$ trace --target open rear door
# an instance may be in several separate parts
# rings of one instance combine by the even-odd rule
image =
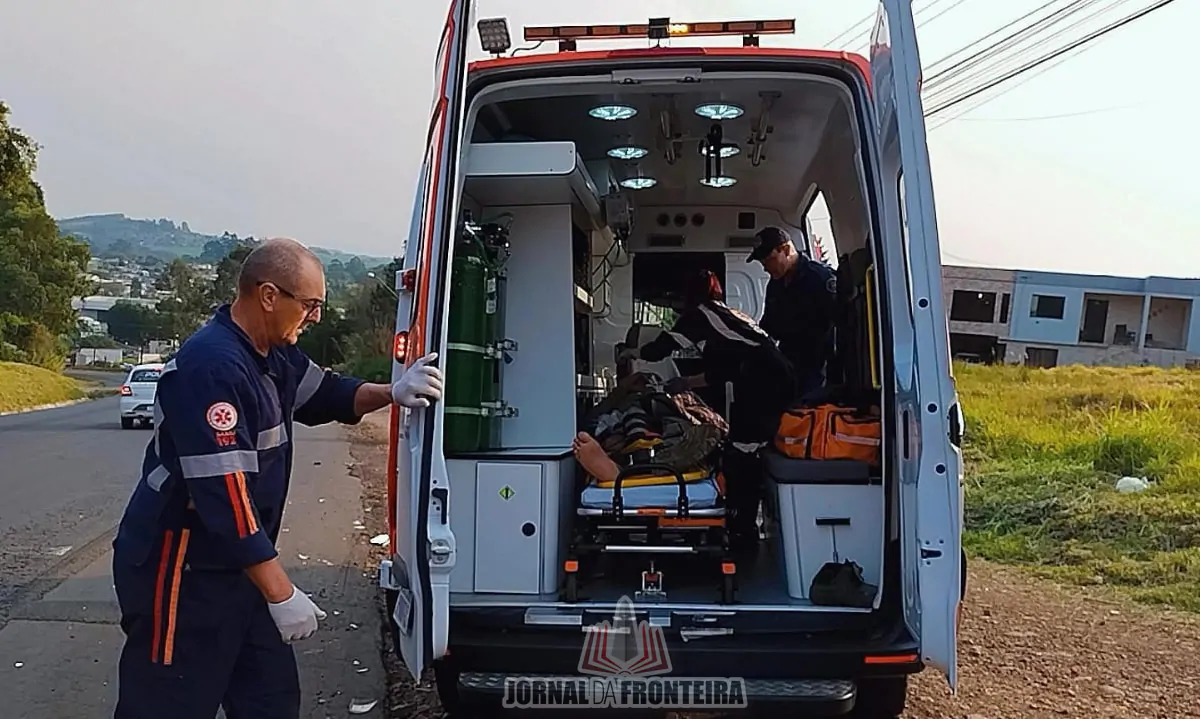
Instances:
[[[904,559],[905,620],[919,638],[924,662],[945,673],[953,691],[957,682],[957,619],[961,596],[962,461],[958,443],[959,410],[951,372],[947,324],[942,292],[940,252],[925,124],[920,96],[921,67],[910,0],[881,0],[871,44],[872,93],[880,155],[887,243],[901,245],[904,267],[894,267],[892,276],[898,281],[901,271],[908,275],[907,305],[892,308],[896,322],[911,322],[911,342],[896,343],[897,394],[899,399],[901,533]]]
[[[381,585],[393,592],[398,651],[413,677],[418,679],[430,663],[446,654],[449,626],[449,575],[455,564],[456,546],[449,520],[449,481],[442,449],[441,429],[442,404],[436,403],[427,409],[411,410],[393,407],[389,453],[389,508],[391,557],[381,570]],[[393,365],[393,381],[397,380],[407,364],[444,345],[448,304],[450,255],[458,203],[458,177],[464,125],[467,47],[475,4],[474,0],[452,0],[436,60],[435,96],[404,265],[396,283],[399,297],[396,327],[396,361]]]

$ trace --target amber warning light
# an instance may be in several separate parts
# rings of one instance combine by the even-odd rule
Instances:
[[[626,25],[548,26],[525,27],[524,40],[530,42],[560,40],[636,38],[665,39],[673,37],[698,36],[752,36],[795,33],[795,19],[787,20],[709,22],[684,23],[672,22],[668,19],[656,19],[644,24]]]

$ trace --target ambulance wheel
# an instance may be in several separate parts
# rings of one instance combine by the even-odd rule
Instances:
[[[134,418],[121,417],[121,425],[122,429],[134,429]]]

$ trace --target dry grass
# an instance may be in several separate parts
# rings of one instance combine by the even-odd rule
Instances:
[[[1151,368],[1064,367],[1051,370],[966,365],[955,368],[967,423],[966,545],[975,556],[1035,567],[1039,573],[1079,583],[1117,586],[1143,601],[1200,611],[1200,372]],[[1126,475],[1149,478],[1152,487],[1139,494],[1116,493],[1115,480]]]
[[[81,399],[87,396],[87,390],[81,383],[57,373],[36,366],[7,362],[0,362],[0,412],[14,411],[42,405]]]

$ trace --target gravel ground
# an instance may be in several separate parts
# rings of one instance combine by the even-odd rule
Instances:
[[[1108,594],[1061,587],[1030,579],[1013,570],[981,562],[972,562],[960,641],[959,695],[951,697],[943,677],[931,671],[913,679],[906,719],[1033,719],[1065,717],[1131,719],[1176,719],[1200,716],[1200,618],[1138,606]],[[367,526],[385,533],[386,413],[377,413],[352,430],[352,452],[363,480]],[[389,719],[442,716],[433,687],[414,685],[390,648],[390,638],[384,638],[384,660],[391,677],[387,707]],[[385,551],[378,549],[372,558],[374,568]]]

